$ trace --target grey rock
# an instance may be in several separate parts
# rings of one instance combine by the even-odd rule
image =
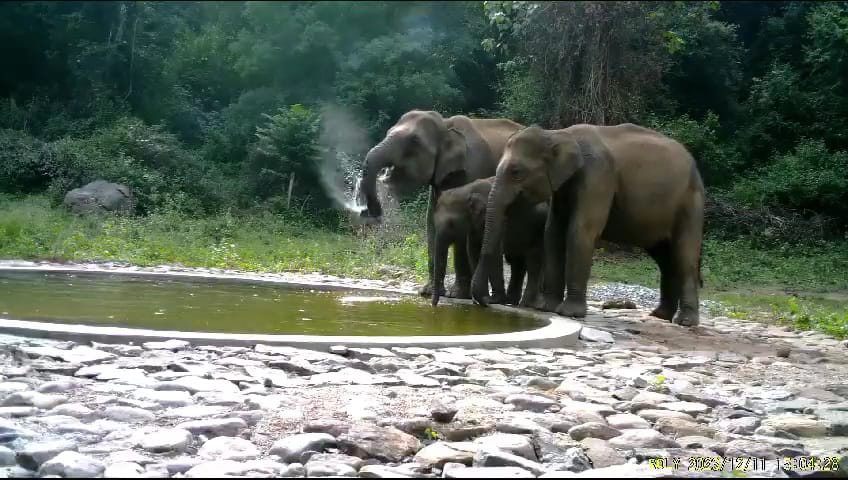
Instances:
[[[720,420],[717,424],[718,429],[730,433],[742,435],[750,435],[754,433],[761,423],[760,419],[756,417],[740,417],[742,418]]]
[[[169,409],[160,415],[164,418],[182,418],[186,419],[201,418],[208,418],[221,415],[229,411],[226,407],[218,406],[204,406],[192,405],[190,406]]]
[[[214,380],[206,379],[194,376],[186,376],[170,381],[160,382],[155,388],[157,390],[167,390],[186,391],[192,394],[200,392],[210,392],[239,393],[239,387],[232,382],[225,380]]]
[[[204,403],[210,406],[214,406],[235,407],[243,405],[246,399],[243,394],[232,392],[222,392],[210,391],[208,392],[197,392],[193,397],[196,401]]]
[[[303,453],[307,451],[322,451],[326,448],[336,446],[336,439],[331,435],[324,433],[303,433],[289,436],[281,439],[274,443],[269,453],[281,457],[282,461],[288,463],[299,461]]]
[[[437,400],[432,406],[430,412],[432,417],[436,422],[443,423],[448,423],[452,421],[458,411],[458,409],[454,401],[441,399],[443,400]]]
[[[418,476],[399,468],[380,465],[365,465],[359,470],[358,475],[361,478],[415,478]]]
[[[347,464],[321,461],[310,461],[305,466],[307,477],[357,477],[357,470]]]
[[[201,463],[193,467],[185,473],[185,478],[220,478],[223,476],[241,476],[245,474],[249,471],[249,466],[245,463],[229,460],[215,460]]]
[[[626,463],[626,458],[609,445],[609,442],[603,440],[591,438],[586,438],[581,442],[585,450],[586,456],[590,459],[592,464],[597,469]],[[582,471],[584,470],[563,469],[559,470]]]
[[[607,425],[607,424],[595,422],[589,422],[574,427],[569,430],[568,433],[573,439],[579,441],[585,438],[598,438],[604,440],[608,440],[620,435],[620,431]]]
[[[458,479],[469,478],[534,478],[537,476],[524,469],[517,467],[470,467],[464,468],[452,469],[444,473],[444,478],[454,478]]]
[[[628,429],[651,428],[650,424],[645,420],[643,418],[633,414],[627,413],[611,415],[606,418],[606,420],[610,427],[620,430],[623,429]]]
[[[544,377],[540,377],[536,376],[529,379],[526,384],[529,387],[534,387],[544,391],[556,389],[560,384],[561,382],[548,378]]]
[[[198,452],[198,456],[205,459],[232,460],[241,461],[254,459],[258,457],[260,453],[257,447],[249,441],[238,437],[215,437],[205,442]]]
[[[280,477],[284,477],[288,478],[295,477],[302,477],[306,476],[306,470],[304,466],[300,463],[292,463],[282,469],[280,473]]]
[[[72,189],[65,194],[62,204],[72,212],[79,215],[106,212],[132,213],[135,203],[132,191],[128,186],[103,180],[96,180],[81,187]]]
[[[539,463],[501,450],[496,448],[483,446],[477,450],[473,458],[473,467],[518,467],[531,472],[536,475],[540,475],[545,472],[545,468]]]
[[[504,403],[513,405],[520,410],[526,410],[536,412],[543,412],[558,402],[549,398],[538,395],[516,394],[518,395],[511,395],[505,398]]]
[[[28,417],[37,414],[39,410],[35,407],[25,406],[17,406],[15,407],[0,407],[0,418],[17,418]]]
[[[105,469],[105,465],[95,458],[81,454],[75,451],[65,451],[46,461],[39,467],[39,475],[43,477],[47,475],[58,475],[65,478],[91,478],[99,476]]]
[[[17,462],[23,467],[30,470],[38,470],[41,465],[61,453],[67,451],[78,451],[77,443],[66,440],[57,440],[51,441],[29,443],[17,452]]]
[[[659,404],[658,406],[665,409],[675,411],[686,413],[690,415],[696,415],[709,412],[711,407],[701,403],[680,401],[682,402],[672,402]]]
[[[475,444],[486,447],[499,449],[525,458],[534,461],[538,460],[535,450],[532,443],[526,436],[514,434],[496,433],[491,435],[480,437],[474,440]]]
[[[347,432],[351,428],[350,424],[342,421],[330,418],[324,419],[317,419],[309,422],[304,425],[303,430],[304,433],[325,433],[330,435],[333,437],[338,437]]]
[[[721,443],[711,438],[699,436],[683,436],[676,438],[676,440],[682,449],[688,449],[704,448],[712,450],[714,446]]]
[[[638,410],[636,414],[646,420],[655,422],[661,418],[673,418],[695,422],[695,420],[692,416],[682,412],[677,412],[668,410],[648,409]]]
[[[164,390],[160,391],[148,389],[140,389],[133,392],[132,397],[137,400],[149,402],[153,402],[167,408],[174,407],[184,407],[195,404],[191,394],[185,391],[170,391]]]
[[[605,331],[600,330],[587,327],[583,327],[580,332],[579,337],[580,339],[592,342],[610,343],[614,343],[614,339],[610,333]]]
[[[106,467],[103,473],[104,478],[141,478],[145,470],[141,465],[131,462],[117,462]]]
[[[31,356],[38,357],[43,357],[56,358],[71,364],[91,365],[115,359],[115,355],[107,352],[103,352],[86,346],[78,346],[68,350],[64,350],[51,347],[21,347],[21,350]]]
[[[678,447],[679,445],[673,440],[652,429],[632,429],[628,430],[622,430],[620,435],[609,440],[609,444],[613,447],[618,448],[661,448]]]
[[[476,444],[469,442],[436,442],[423,448],[416,453],[413,459],[414,462],[421,465],[426,468],[441,468],[447,463],[458,463],[466,465],[471,465],[475,451],[478,449]]]
[[[374,458],[383,462],[400,462],[403,458],[414,455],[421,447],[420,442],[414,437],[393,427],[381,427],[366,425],[355,425],[337,438],[338,447],[341,452],[362,458]]]
[[[8,448],[0,445],[0,467],[10,466],[16,464],[16,456],[15,452]]]
[[[358,471],[362,466],[366,464],[366,460],[353,456],[337,453],[325,453],[311,452],[307,451],[302,456],[301,463],[307,463],[312,461],[316,462],[337,463],[348,465]]]
[[[173,459],[165,463],[165,467],[169,474],[173,475],[178,473],[183,474],[185,473],[195,466],[196,466],[204,462],[198,458],[185,456]]]
[[[181,340],[172,339],[167,341],[157,342],[147,342],[142,344],[142,347],[147,350],[166,350],[174,352],[186,349],[190,346],[189,342]]]
[[[119,463],[135,463],[141,465],[149,464],[154,462],[151,458],[131,450],[125,450],[121,451],[111,452],[105,462],[109,465]]]
[[[84,405],[77,403],[66,403],[55,407],[48,412],[50,415],[60,415],[69,416],[82,419],[92,416],[94,411]]]
[[[804,437],[819,437],[827,435],[829,427],[828,423],[821,421],[809,416],[785,414],[766,418],[762,421],[762,425],[795,434]]]
[[[106,407],[101,414],[104,418],[120,422],[133,423],[143,423],[155,421],[155,415],[150,411],[135,407],[117,406]]]
[[[715,447],[717,453],[729,457],[752,457],[763,458],[767,460],[772,460],[777,458],[773,448],[765,445],[761,442],[749,440],[734,440],[727,443],[723,448],[719,445]]]
[[[50,409],[67,401],[67,397],[56,394],[46,394],[30,391],[25,392],[13,392],[0,402],[0,406],[30,406],[43,409]]]
[[[689,436],[713,437],[715,434],[715,429],[709,426],[690,421],[677,418],[660,418],[655,423],[654,428],[658,431],[664,434],[684,437]]]
[[[196,435],[204,435],[208,437],[223,436],[228,436],[232,437],[236,436],[243,430],[247,428],[246,422],[240,418],[221,418],[219,419],[200,420],[185,422],[177,425],[177,428],[186,430]]]
[[[37,390],[38,392],[47,394],[50,393],[64,393],[68,391],[72,390],[78,387],[78,382],[74,380],[59,380],[57,381],[53,381],[42,384]]]
[[[185,452],[192,440],[192,436],[190,432],[184,429],[178,428],[172,428],[170,429],[164,429],[153,432],[143,436],[139,442],[139,446],[145,450],[155,453],[170,452]]]

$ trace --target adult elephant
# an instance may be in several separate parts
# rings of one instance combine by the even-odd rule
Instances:
[[[644,248],[657,263],[661,273],[660,304],[651,314],[688,327],[699,323],[698,294],[705,190],[693,156],[681,144],[655,131],[635,125],[599,126],[580,124],[561,130],[544,130],[536,126],[523,129],[508,140],[488,202],[486,223],[481,258],[473,280],[473,296],[478,303],[485,305],[488,270],[502,235],[505,209],[518,198],[525,197],[534,201],[551,200],[544,238],[545,269],[542,300],[537,308],[567,316],[584,317],[587,310],[586,295],[595,242],[600,239]],[[563,291],[567,286],[567,293],[563,302]]]
[[[424,296],[432,296],[434,242],[433,211],[436,200],[442,191],[464,185],[474,180],[493,176],[508,138],[523,126],[507,119],[473,119],[460,115],[444,118],[436,111],[413,110],[404,114],[389,130],[385,138],[368,152],[364,163],[360,191],[366,202],[366,208],[361,212],[361,216],[377,218],[382,217],[382,208],[376,193],[377,173],[387,168],[388,172],[383,181],[393,193],[402,195],[426,185],[431,186],[427,217],[428,281],[418,292]],[[470,299],[471,272],[465,248],[454,248],[454,261],[456,280],[454,289],[448,296]]]

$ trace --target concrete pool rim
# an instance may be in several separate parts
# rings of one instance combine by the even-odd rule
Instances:
[[[0,316],[0,334],[65,341],[131,344],[172,340],[182,340],[195,345],[253,347],[258,344],[293,347],[325,351],[334,346],[342,345],[349,348],[400,347],[442,348],[449,347],[492,348],[516,347],[521,348],[558,348],[575,346],[582,329],[582,323],[554,314],[500,305],[490,305],[491,309],[533,317],[544,325],[537,329],[495,334],[440,336],[359,336],[248,334],[171,331],[16,320]],[[258,284],[273,284],[327,290],[351,290],[386,294],[417,295],[413,292],[399,288],[359,285],[349,282],[368,283],[356,280],[314,281],[295,275],[296,281],[285,279],[283,275],[234,272],[218,272],[196,269],[160,269],[92,264],[58,264],[17,261],[0,261],[0,272],[28,272],[92,274],[96,275],[109,274],[176,279],[208,280]],[[469,300],[444,298],[445,303],[470,304]]]

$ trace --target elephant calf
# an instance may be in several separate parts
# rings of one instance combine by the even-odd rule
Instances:
[[[548,208],[546,203],[532,204],[528,202],[518,202],[510,207],[505,216],[505,234],[501,245],[503,255],[511,267],[509,288],[504,292],[503,266],[502,259],[494,264],[489,280],[492,286],[492,294],[488,301],[492,303],[518,304],[524,306],[533,304],[538,297],[541,281],[544,231]],[[434,283],[438,288],[433,288],[432,305],[437,305],[440,291],[444,289],[448,249],[453,244],[455,253],[458,249],[467,249],[467,256],[471,272],[476,269],[482,247],[488,198],[495,176],[472,182],[463,186],[444,191],[437,199],[433,214],[435,238]],[[470,298],[462,292],[457,292],[457,298]],[[525,274],[527,275],[527,286],[522,297]],[[464,257],[454,254],[455,264]]]

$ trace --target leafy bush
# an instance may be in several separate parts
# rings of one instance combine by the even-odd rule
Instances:
[[[755,174],[737,183],[733,189],[734,197],[743,204],[755,207],[767,205],[775,205],[798,210],[811,210],[845,220],[848,216],[848,152],[830,152],[822,140],[802,139],[793,151],[776,157],[766,166],[762,168]]]
[[[311,192],[320,191],[318,180],[317,163],[319,159],[318,138],[320,131],[320,115],[301,105],[297,104],[286,108],[280,108],[274,115],[262,114],[267,120],[266,125],[257,127],[256,132],[257,141],[254,145],[245,165],[252,194],[262,200],[287,194],[288,183],[291,178],[300,183],[300,192]]]
[[[39,140],[28,135],[24,132],[19,130],[0,129],[0,193],[28,193],[37,191],[44,188],[47,182],[44,175],[42,157],[45,145]]]
[[[685,114],[679,117],[667,119],[654,116],[647,116],[647,126],[665,134],[683,144],[695,158],[705,182],[709,186],[720,186],[732,180],[733,174],[739,166],[739,156],[733,146],[722,141],[719,137],[719,117],[712,112],[708,112],[704,119],[700,122],[691,118]]]

